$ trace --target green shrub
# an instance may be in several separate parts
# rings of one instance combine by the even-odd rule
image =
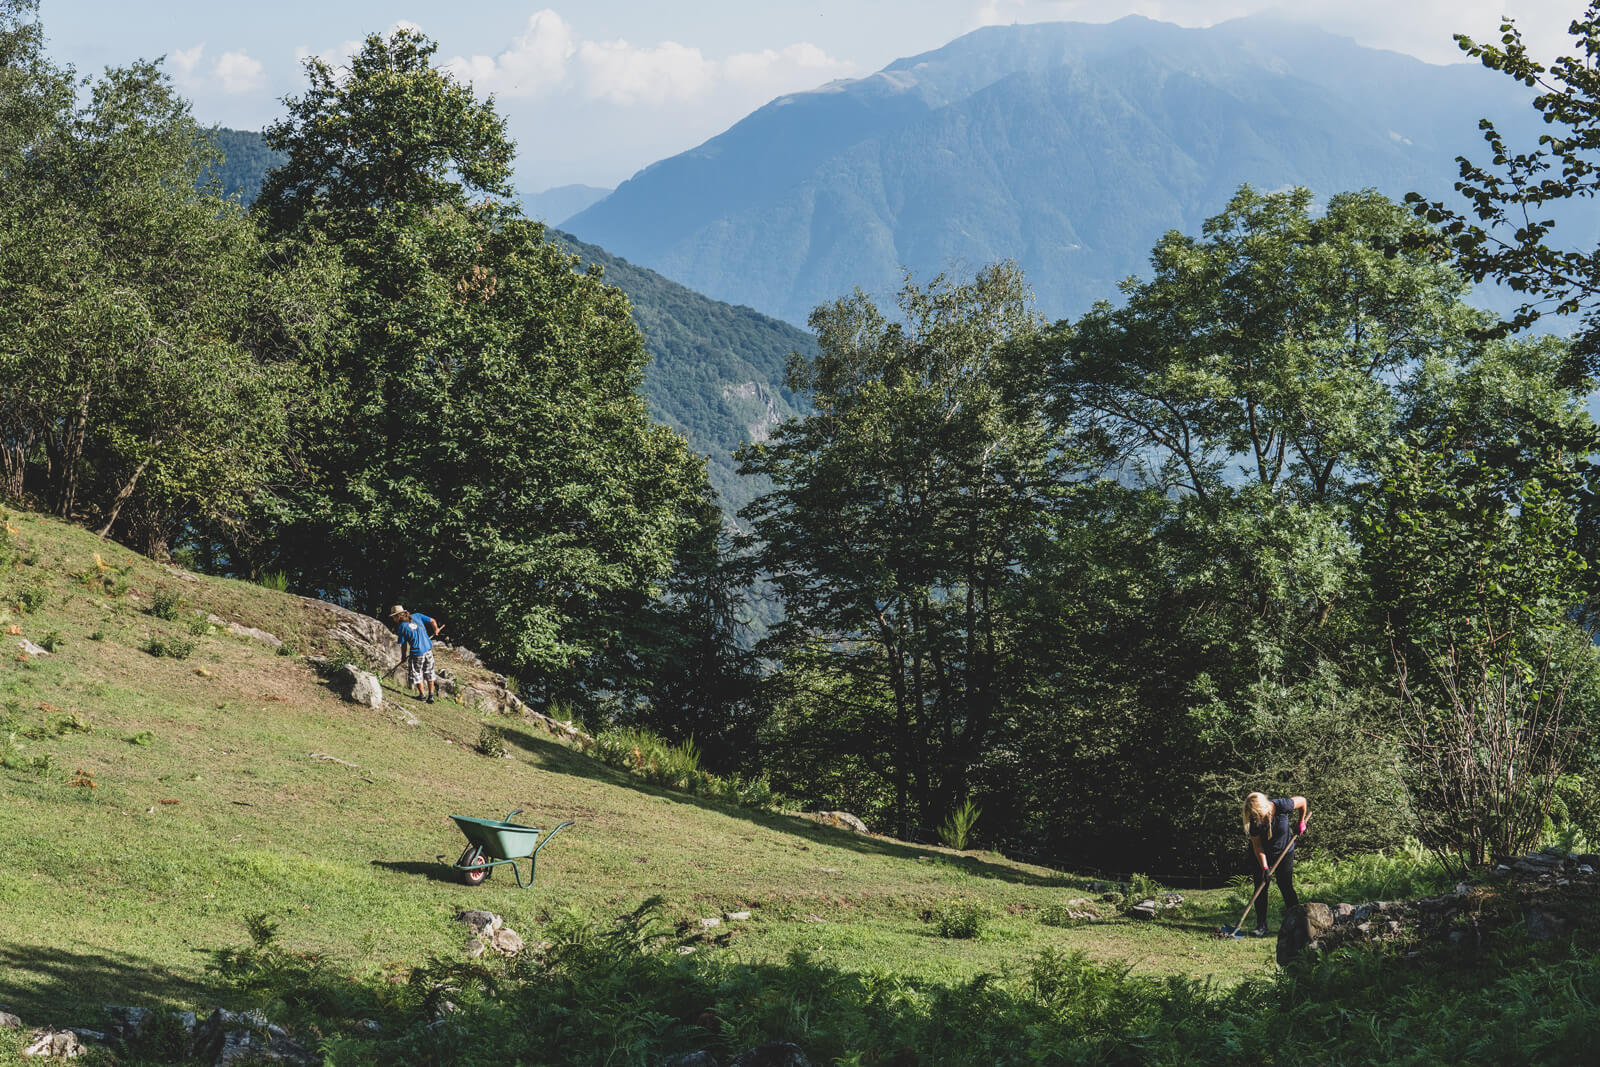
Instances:
[[[150,639],[144,647],[144,651],[153,656],[171,658],[180,660],[188,658],[192,653],[195,647],[195,641],[174,637],[162,637],[158,636]]]
[[[70,733],[91,733],[92,729],[86,720],[81,715],[74,713],[57,719],[53,729],[56,736],[63,736]]]
[[[38,644],[48,652],[54,653],[60,649],[65,643],[62,636],[58,630],[51,630],[42,636]]]
[[[141,746],[145,746],[150,744],[154,741],[155,737],[153,732],[149,730],[140,730],[127,739],[130,744]]]
[[[503,732],[499,727],[486,723],[481,727],[477,747],[481,753],[492,758],[503,758],[506,754],[507,750]]]
[[[0,767],[8,769],[22,769],[28,764],[23,752],[26,747],[15,732],[8,731],[4,738],[0,740]]]
[[[1091,920],[1078,917],[1072,908],[1063,903],[1058,902],[1044,906],[1039,912],[1038,919],[1041,924],[1054,927],[1063,928],[1082,924]]]
[[[42,583],[36,583],[25,587],[16,594],[15,603],[19,612],[23,614],[31,614],[43,606],[48,596],[48,588]]]
[[[185,601],[181,594],[177,592],[163,589],[156,592],[153,596],[149,613],[163,620],[176,621],[185,605]]]
[[[1158,898],[1168,891],[1164,887],[1151,878],[1141,873],[1134,873],[1130,875],[1125,900],[1134,906],[1145,899]]]
[[[1367,901],[1430,895],[1448,888],[1453,881],[1438,858],[1413,838],[1407,838],[1398,848],[1376,853],[1361,854],[1337,860],[1317,856],[1304,860],[1296,859],[1295,878],[1301,897],[1327,903],[1359,903]]]
[[[256,583],[263,588],[278,592],[287,592],[289,586],[288,575],[283,571],[276,571],[263,573]]]
[[[937,907],[931,914],[931,919],[939,936],[950,939],[975,939],[980,937],[987,917],[981,904],[958,898]]]
[[[283,657],[293,657],[298,655],[298,649],[296,645],[289,641],[285,641],[280,644],[276,650],[276,655]]]
[[[194,617],[188,622],[187,629],[189,634],[196,637],[207,636],[213,632],[213,626],[208,620],[202,617]]]
[[[709,797],[741,806],[769,810],[781,806],[784,798],[774,792],[767,778],[745,779],[738,776],[717,777],[700,766],[700,752],[691,739],[674,745],[650,731],[632,727],[603,730],[594,736],[592,755],[607,764],[629,772],[653,784]]]
[[[98,627],[88,635],[88,639],[94,641],[103,641],[107,636],[106,630],[102,627]]]
[[[940,840],[947,846],[960,852],[968,848],[972,831],[981,815],[981,810],[969,796],[949,814],[939,829]]]

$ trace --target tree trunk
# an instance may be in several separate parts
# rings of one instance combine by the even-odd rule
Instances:
[[[151,458],[147,456],[139,465],[121,488],[114,500],[107,519],[105,523],[98,532],[99,537],[106,538],[116,521],[121,510],[134,491],[140,477],[148,466]],[[159,446],[159,442],[151,442],[152,449]]]

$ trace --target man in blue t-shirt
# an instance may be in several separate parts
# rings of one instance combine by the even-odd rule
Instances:
[[[408,685],[417,687],[417,699],[434,703],[437,690],[432,637],[437,636],[441,628],[434,618],[421,614],[409,612],[403,606],[394,605],[389,615],[390,620],[397,626],[402,662],[408,666]]]

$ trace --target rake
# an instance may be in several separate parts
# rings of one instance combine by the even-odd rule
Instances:
[[[1297,833],[1272,865],[1267,874],[1250,898],[1241,914],[1238,924],[1234,926],[1222,925],[1212,936],[1218,939],[1237,939],[1243,936],[1243,925],[1258,896],[1270,885],[1277,868],[1293,848],[1301,834]]]

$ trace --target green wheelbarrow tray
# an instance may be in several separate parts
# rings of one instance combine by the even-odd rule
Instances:
[[[574,824],[570,819],[547,831],[541,828],[525,826],[509,821],[523,809],[511,811],[503,820],[496,821],[451,814],[451,818],[470,843],[452,868],[460,873],[466,885],[478,885],[488,878],[493,868],[502,865],[510,865],[520,888],[529,888],[536,878],[537,853],[562,830]],[[515,861],[524,858],[530,858],[529,878],[524,883]]]

